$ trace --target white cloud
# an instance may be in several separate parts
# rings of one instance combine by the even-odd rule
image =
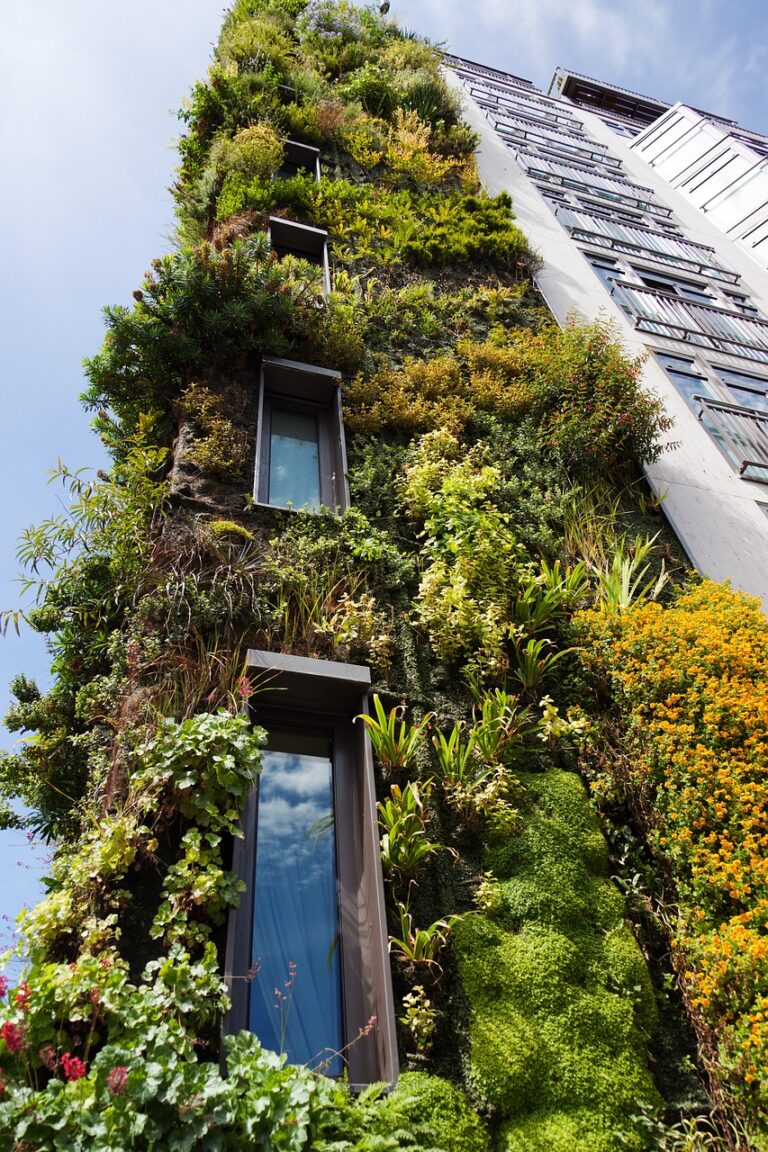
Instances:
[[[434,38],[447,40],[452,50],[461,53],[469,35],[475,43],[482,37],[498,63],[500,49],[508,49],[516,60],[529,60],[529,69],[553,69],[557,62],[567,65],[573,61],[556,59],[564,48],[572,52],[598,44],[607,68],[621,71],[640,57],[651,59],[668,24],[668,6],[659,0],[648,0],[641,6],[626,7],[607,0],[511,0],[488,0],[471,8],[459,0],[403,0],[397,7],[397,15],[403,23],[417,22],[420,28],[428,25]]]

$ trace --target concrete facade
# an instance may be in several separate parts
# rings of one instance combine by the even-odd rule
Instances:
[[[477,160],[482,181],[490,193],[510,192],[518,224],[543,258],[537,285],[559,323],[574,315],[590,321],[599,316],[611,319],[630,353],[649,353],[643,376],[645,386],[661,398],[674,423],[668,449],[646,474],[693,565],[705,575],[760,597],[768,610],[768,321],[768,274],[665,179],[632,145],[640,127],[613,111],[591,110],[548,96],[522,80],[449,57],[448,79],[461,93],[466,118],[480,138]],[[658,356],[671,357],[666,363],[677,369],[671,376]]]

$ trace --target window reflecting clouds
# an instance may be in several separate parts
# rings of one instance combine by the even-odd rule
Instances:
[[[251,985],[249,1025],[267,1048],[286,1052],[291,1063],[319,1065],[327,1075],[341,1074],[342,1059],[332,1054],[343,1047],[335,832],[333,818],[332,762],[329,737],[324,734],[272,733],[259,782],[254,899],[253,962],[259,968]]]

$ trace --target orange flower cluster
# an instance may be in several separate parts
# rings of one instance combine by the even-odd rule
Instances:
[[[768,1110],[768,623],[757,602],[722,585],[704,582],[668,606],[645,602],[612,617],[590,611],[574,621],[593,667],[609,677],[624,720],[629,756],[623,760],[621,785],[638,811],[646,814],[649,843],[675,879],[682,923],[673,944],[683,965],[691,1001],[718,1040],[719,1077],[755,1118]]]

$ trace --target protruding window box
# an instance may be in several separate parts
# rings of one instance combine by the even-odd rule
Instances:
[[[269,233],[272,250],[280,257],[287,255],[294,255],[317,265],[322,269],[324,294],[330,292],[330,274],[328,254],[328,233],[323,230],[278,217],[269,217]]]
[[[299,174],[310,174],[318,183],[320,179],[320,150],[316,147],[292,140],[283,140],[284,156],[283,162],[276,174],[277,178],[288,179]]]
[[[354,716],[366,711],[370,674],[367,667],[252,650],[247,657],[252,672],[263,675],[267,688],[254,697],[253,720],[269,732],[262,772],[241,816],[244,838],[235,842],[233,868],[247,886],[238,908],[230,914],[227,947],[227,970],[232,1007],[224,1026],[230,1031],[252,1030],[268,1048],[284,1049],[290,1062],[308,1065],[333,1077],[347,1073],[353,1089],[382,1081],[393,1084],[399,1074],[370,741],[362,724],[353,724]]]
[[[278,98],[281,104],[286,105],[298,102],[298,92],[296,88],[292,86],[283,84],[278,84],[277,89]]]
[[[273,357],[263,357],[260,375],[254,499],[258,505],[295,510],[316,511],[327,508],[337,513],[345,511],[350,504],[346,473],[347,469],[342,414],[340,374],[330,369]]]

